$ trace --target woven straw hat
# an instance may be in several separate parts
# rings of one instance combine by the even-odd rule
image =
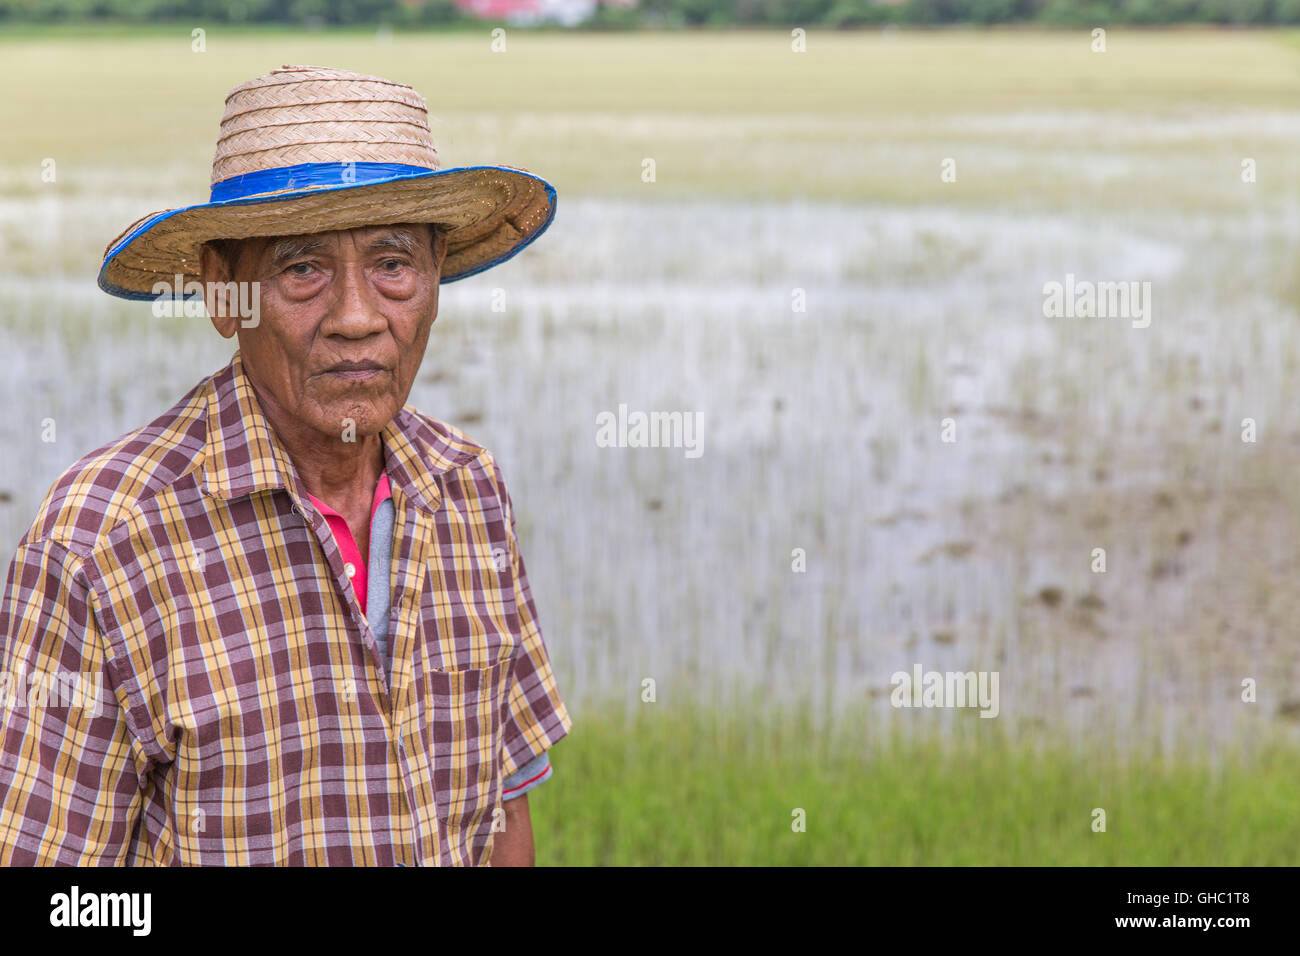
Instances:
[[[553,186],[525,170],[499,165],[441,169],[429,129],[425,101],[412,87],[377,77],[313,66],[285,66],[234,88],[227,98],[212,168],[212,191],[207,203],[155,213],[135,222],[107,247],[97,281],[101,289],[127,299],[156,299],[155,284],[173,285],[176,274],[199,281],[199,250],[204,241],[321,232],[403,222],[440,223],[449,243],[440,281],[445,283],[473,275],[514,256],[547,228],[555,214],[556,196]]]

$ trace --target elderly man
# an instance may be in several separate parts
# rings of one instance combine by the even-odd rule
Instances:
[[[0,864],[202,864],[529,865],[534,854],[526,793],[550,777],[549,750],[571,727],[549,663],[516,535],[516,516],[496,459],[462,432],[405,405],[437,313],[439,286],[505,261],[542,233],[554,215],[555,191],[541,179],[509,166],[439,169],[423,101],[409,86],[338,70],[288,66],[232,90],[222,121],[208,203],[145,217],[108,247],[100,287],[125,298],[148,299],[173,286],[192,297],[198,281],[217,332],[239,343],[232,360],[153,422],[79,461],[56,482],[17,550],[0,610],[1,661],[7,692],[0,731]],[[69,674],[81,694],[58,694]]]

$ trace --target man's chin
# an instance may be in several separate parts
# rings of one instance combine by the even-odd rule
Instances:
[[[315,424],[319,431],[339,437],[345,441],[359,441],[363,438],[381,432],[398,410],[388,398],[373,403],[351,398],[331,403],[325,407],[325,414]]]

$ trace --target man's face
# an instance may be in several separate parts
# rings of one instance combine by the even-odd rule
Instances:
[[[302,427],[340,439],[350,419],[357,437],[378,433],[404,405],[421,362],[431,326],[436,318],[441,267],[446,253],[445,237],[431,246],[429,226],[420,224],[368,227],[329,233],[245,240],[235,245],[229,274],[214,250],[204,247],[201,266],[204,282],[259,282],[260,322],[246,329],[230,304],[212,321],[224,337],[237,333],[244,368],[262,396]],[[209,313],[218,315],[209,300]]]

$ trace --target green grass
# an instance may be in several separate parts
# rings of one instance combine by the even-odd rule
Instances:
[[[1300,819],[1292,812],[1300,777],[1300,751],[1281,744],[1231,756],[1215,768],[1208,759],[1083,754],[1010,741],[992,721],[977,721],[947,745],[935,738],[911,742],[896,738],[866,754],[863,732],[818,733],[805,722],[735,712],[725,717],[646,704],[632,720],[613,710],[575,717],[575,729],[553,752],[556,777],[530,796],[538,865],[1054,865],[1121,866],[1295,865],[1300,862]],[[1106,809],[1106,833],[1092,832],[1092,810]],[[793,809],[806,810],[806,833],[791,830]]]

